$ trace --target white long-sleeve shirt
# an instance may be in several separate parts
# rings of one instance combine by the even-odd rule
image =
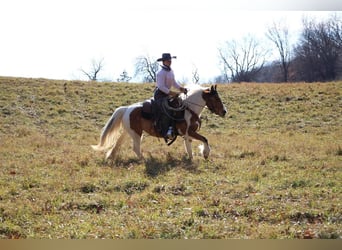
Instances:
[[[158,88],[158,89],[166,94],[169,94],[171,87],[176,87],[174,88],[178,89],[182,87],[175,81],[175,78],[173,70],[167,70],[163,68],[157,73],[156,84]]]

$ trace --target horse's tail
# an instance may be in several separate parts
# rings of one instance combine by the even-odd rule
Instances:
[[[100,141],[98,145],[94,145],[90,146],[95,150],[98,151],[103,151],[115,146],[116,143],[120,135],[120,129],[122,125],[122,120],[123,116],[127,109],[127,108],[128,107],[124,106],[116,109],[111,117],[107,122],[105,126],[103,127],[100,138]]]

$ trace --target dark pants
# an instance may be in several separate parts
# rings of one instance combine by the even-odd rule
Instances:
[[[154,99],[155,101],[164,99],[165,98],[169,96],[157,88],[155,88],[154,93]]]
[[[168,98],[168,95],[156,88],[154,92],[154,99],[157,105],[156,120],[156,125],[157,129],[162,136],[165,137],[169,127],[171,126],[174,127],[173,120],[169,118],[169,117],[164,111],[162,108],[162,102],[166,99],[164,98]]]

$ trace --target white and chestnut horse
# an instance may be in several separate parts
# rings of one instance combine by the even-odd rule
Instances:
[[[106,159],[110,158],[115,159],[119,149],[128,134],[133,140],[133,150],[139,158],[142,158],[141,149],[141,144],[143,131],[154,137],[162,137],[156,130],[152,120],[144,118],[142,115],[142,102],[126,106],[122,106],[117,108],[102,130],[99,145],[92,145],[92,149],[99,151],[107,151],[106,155]],[[204,107],[208,107],[210,111],[222,117],[224,117],[227,112],[220,98],[215,85],[208,88],[197,86],[191,87],[186,95],[182,94],[180,95],[186,108],[184,114],[184,119],[176,122],[177,133],[184,138],[184,142],[186,150],[190,159],[192,159],[192,148],[191,146],[192,138],[203,142],[202,151],[204,158],[208,158],[210,151],[208,140],[203,136],[196,132],[200,126],[200,122],[199,117]]]

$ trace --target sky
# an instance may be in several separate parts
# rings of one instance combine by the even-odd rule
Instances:
[[[166,52],[177,56],[172,65],[177,81],[191,83],[192,71],[197,68],[201,83],[209,81],[220,73],[218,50],[228,40],[241,38],[247,35],[254,36],[267,44],[265,33],[268,25],[275,21],[285,21],[294,40],[299,33],[303,16],[322,18],[329,16],[332,11],[339,11],[335,0],[324,0],[324,7],[319,0],[287,0],[282,1],[262,0],[199,0],[195,1],[177,0],[166,1],[158,0],[54,0],[2,0],[0,4],[0,76],[8,76],[76,80],[87,80],[81,69],[89,72],[92,60],[103,60],[103,69],[99,74],[100,79],[115,81],[125,69],[130,77],[134,75],[134,65],[137,57],[146,56],[156,59]]]

